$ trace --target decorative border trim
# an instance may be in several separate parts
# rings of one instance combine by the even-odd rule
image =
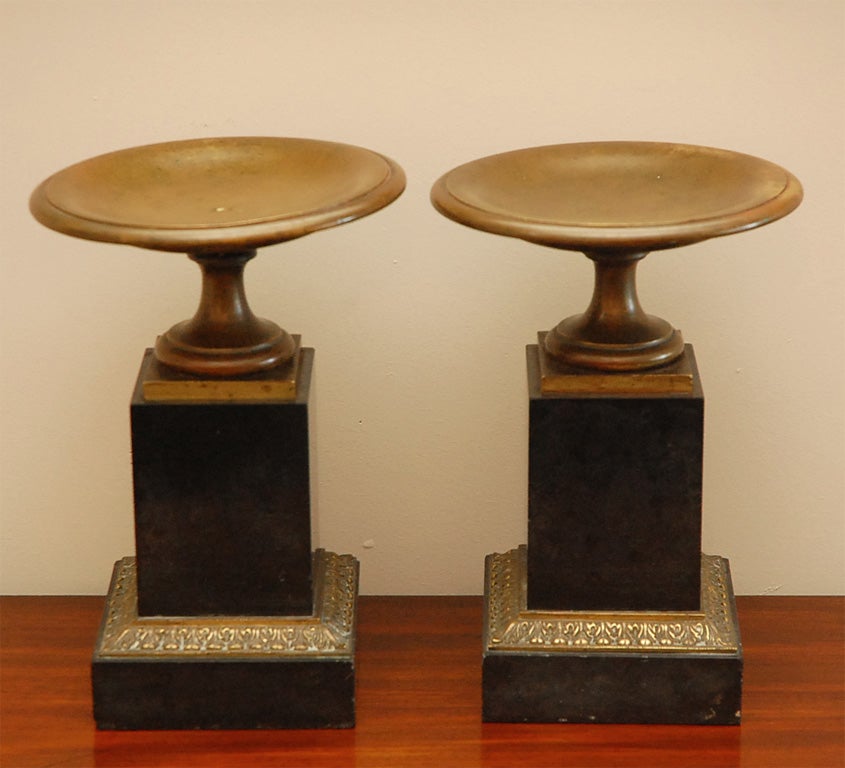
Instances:
[[[314,553],[314,615],[299,617],[208,616],[194,617],[139,617],[137,613],[137,581],[136,558],[125,557],[116,564],[95,656],[98,660],[131,658],[182,659],[186,658],[225,659],[276,656],[305,657],[350,657],[354,652],[355,630],[355,613],[358,579],[358,561],[351,555],[339,555],[320,549]]]
[[[485,650],[519,652],[563,652],[586,653],[605,652],[738,653],[740,648],[739,631],[733,607],[733,597],[727,561],[719,556],[701,555],[701,612],[639,612],[527,611],[527,548],[523,545],[506,553],[489,555],[487,559],[486,590]]]

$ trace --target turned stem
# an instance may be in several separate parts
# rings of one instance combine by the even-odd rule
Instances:
[[[594,262],[595,272],[594,289],[591,301],[583,316],[582,338],[601,343],[635,343],[647,340],[651,332],[649,320],[639,301],[636,284],[636,271],[638,263],[648,252],[607,255],[599,252],[585,254]]]
[[[683,352],[683,338],[665,320],[645,313],[639,301],[636,285],[636,271],[638,263],[648,254],[642,251],[591,251],[584,254],[593,261],[595,269],[594,289],[591,301],[585,313],[564,319],[546,336],[545,347],[550,354],[572,365],[600,370],[615,371],[635,370],[668,364]]]
[[[260,329],[257,325],[258,320],[250,308],[246,297],[243,274],[246,263],[257,255],[254,250],[231,254],[196,254],[188,256],[199,265],[202,275],[202,291],[199,306],[194,316],[183,329],[181,336],[182,341],[199,347],[226,348],[248,346],[260,341]]]
[[[290,359],[295,350],[295,343],[288,333],[270,321],[256,317],[250,308],[246,297],[243,275],[246,263],[257,255],[255,250],[228,253],[188,254],[199,265],[202,275],[202,291],[199,306],[193,318],[175,325],[158,339],[155,350],[157,358],[167,365],[199,376],[228,376],[252,373],[274,367]]]

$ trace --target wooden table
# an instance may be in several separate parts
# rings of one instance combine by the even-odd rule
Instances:
[[[362,597],[360,601],[357,676],[358,727],[350,731],[96,732],[91,715],[89,663],[103,604],[100,597],[8,597],[0,600],[2,655],[0,659],[0,763],[5,768],[36,766],[251,766],[381,766],[385,768],[489,766],[540,768],[547,766],[666,766],[831,768],[845,764],[845,599],[830,597],[741,597],[737,599],[745,656],[745,690],[742,727],[551,725],[506,725],[481,723],[481,597]]]

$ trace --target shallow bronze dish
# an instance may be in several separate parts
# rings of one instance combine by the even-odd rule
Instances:
[[[216,376],[238,375],[268,369],[289,360],[296,347],[290,335],[274,323],[255,317],[247,305],[243,284],[243,267],[259,247],[281,242],[356,219],[383,208],[403,192],[405,175],[393,161],[372,151],[350,145],[306,139],[261,137],[233,137],[180,141],[136,147],[103,155],[73,165],[45,180],[33,193],[29,204],[34,217],[48,227],[75,237],[132,245],[157,250],[186,252],[203,270],[203,295],[195,317],[176,325],[157,339],[156,356],[165,364],[188,373]]]
[[[801,203],[803,189],[793,174],[770,162],[732,151],[681,144],[638,142],[599,142],[555,145],[518,150],[475,160],[449,171],[434,184],[431,194],[433,205],[447,217],[474,228],[563,249],[582,251],[595,262],[596,282],[592,302],[585,313],[565,319],[545,337],[546,351],[572,365],[607,370],[633,370],[669,364],[683,352],[682,336],[666,321],[643,312],[636,294],[635,264],[652,250],[671,248],[764,225],[789,213]]]

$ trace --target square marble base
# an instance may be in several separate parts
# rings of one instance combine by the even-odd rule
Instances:
[[[742,675],[742,651],[728,564],[724,558],[702,555],[701,612],[635,612],[529,611],[526,607],[526,547],[505,553],[488,555],[486,565],[483,676],[483,720],[489,722],[655,723],[678,724],[738,724],[740,720]]]
[[[349,728],[355,724],[355,696],[354,657],[358,564],[354,557],[317,550],[314,554],[314,610],[311,616],[280,617],[232,616],[138,616],[135,558],[117,561],[92,664],[94,715],[98,728],[131,730],[168,729]]]

